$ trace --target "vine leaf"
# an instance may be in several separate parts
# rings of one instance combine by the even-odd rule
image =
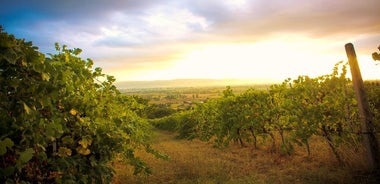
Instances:
[[[14,142],[9,138],[5,138],[4,140],[0,141],[0,156],[4,155],[7,151],[7,148],[10,148],[14,146]]]
[[[19,159],[18,159],[16,164],[17,168],[20,168],[21,169],[23,164],[27,163],[28,161],[32,159],[34,153],[35,153],[33,149],[31,148],[29,148],[24,151],[20,153],[20,155]]]
[[[78,114],[78,111],[74,109],[71,109],[70,112],[70,114],[74,116]]]
[[[88,136],[85,136],[77,143],[81,145],[76,148],[78,149],[76,149],[79,154],[84,155],[89,155],[91,152],[89,148],[88,150],[88,145],[89,147],[92,143],[92,138]]]
[[[47,73],[43,73],[41,74],[42,80],[47,81],[51,80],[50,79],[50,77]]]
[[[27,103],[23,103],[24,109],[27,114],[31,114],[30,113],[32,109],[27,105],[25,104]]]
[[[87,148],[79,147],[76,148],[78,149],[76,149],[79,154],[84,155],[88,155],[92,152]]]
[[[60,147],[58,150],[58,156],[62,157],[66,157],[71,156],[72,152],[71,149],[70,149],[66,147]]]
[[[92,144],[92,138],[88,136],[85,136],[81,138],[83,139],[78,142],[83,148],[87,148],[88,146]]]

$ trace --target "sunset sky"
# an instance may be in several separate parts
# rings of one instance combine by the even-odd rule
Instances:
[[[355,46],[364,79],[380,79],[380,66],[370,58],[380,44],[380,0],[374,0],[251,0],[81,0],[63,0],[59,1],[45,0],[0,0],[0,23],[8,33],[32,42],[44,53],[54,53],[54,43],[66,44],[71,48],[79,48],[83,49],[82,58],[93,58],[96,67],[102,67],[105,73],[115,76],[118,81],[131,80],[159,80],[189,78],[240,78],[251,79],[258,82],[272,81],[281,81],[289,77],[295,78],[299,75],[317,76],[330,73],[335,63],[342,60],[347,60],[344,48],[345,43],[352,42]]]

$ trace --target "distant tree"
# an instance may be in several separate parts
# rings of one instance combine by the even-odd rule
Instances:
[[[233,90],[232,90],[230,86],[226,86],[226,88],[223,92],[223,97],[227,97],[234,96]]]
[[[148,119],[162,118],[163,117],[168,116],[176,112],[174,109],[170,108],[170,106],[163,104],[152,104],[146,108],[146,115]]]

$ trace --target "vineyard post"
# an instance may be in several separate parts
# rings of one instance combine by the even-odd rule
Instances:
[[[379,145],[378,145],[374,130],[374,126],[370,110],[366,92],[365,91],[360,69],[358,65],[357,57],[352,43],[346,43],[345,48],[349,63],[352,76],[352,80],[358,103],[362,124],[361,124],[365,147],[366,147],[367,155],[370,169],[375,173],[379,172],[380,166],[380,158]]]

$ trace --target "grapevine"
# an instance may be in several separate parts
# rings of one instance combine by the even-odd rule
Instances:
[[[136,167],[136,172],[149,172],[149,168],[135,156],[135,150],[143,149],[160,157],[158,152],[152,149],[148,143],[151,129],[150,124],[136,113],[142,104],[138,103],[136,99],[122,95],[113,84],[115,78],[102,73],[101,68],[92,68],[94,62],[90,59],[84,60],[79,57],[82,49],[69,49],[65,46],[55,45],[58,53],[45,56],[30,42],[20,39],[1,31],[0,36],[0,79],[1,83],[0,100],[0,116],[1,120],[0,139],[0,183],[19,183],[23,182],[40,183],[109,183],[114,173],[109,162],[117,157],[121,157],[123,161]]]
[[[305,147],[309,156],[311,156],[309,139],[313,136],[323,137],[338,161],[343,162],[338,148],[343,143],[355,146],[360,145],[360,137],[357,133],[360,129],[358,113],[353,90],[349,80],[346,76],[347,70],[347,64],[339,61],[333,69],[333,73],[313,78],[306,76],[300,76],[296,79],[286,79],[283,83],[270,86],[268,90],[260,90],[250,89],[241,94],[234,94],[230,87],[226,88],[221,97],[196,106],[186,112],[177,113],[161,119],[158,125],[163,124],[170,125],[171,121],[165,121],[169,119],[176,121],[176,129],[183,137],[192,138],[198,138],[205,141],[213,140],[218,147],[228,146],[233,141],[238,143],[242,146],[247,146],[252,141],[254,149],[258,147],[257,142],[258,138],[266,139],[266,137],[270,137],[272,144],[271,151],[289,155],[293,154],[295,144]],[[276,136],[280,136],[280,142],[277,142]],[[186,121],[182,121],[186,115]]]

